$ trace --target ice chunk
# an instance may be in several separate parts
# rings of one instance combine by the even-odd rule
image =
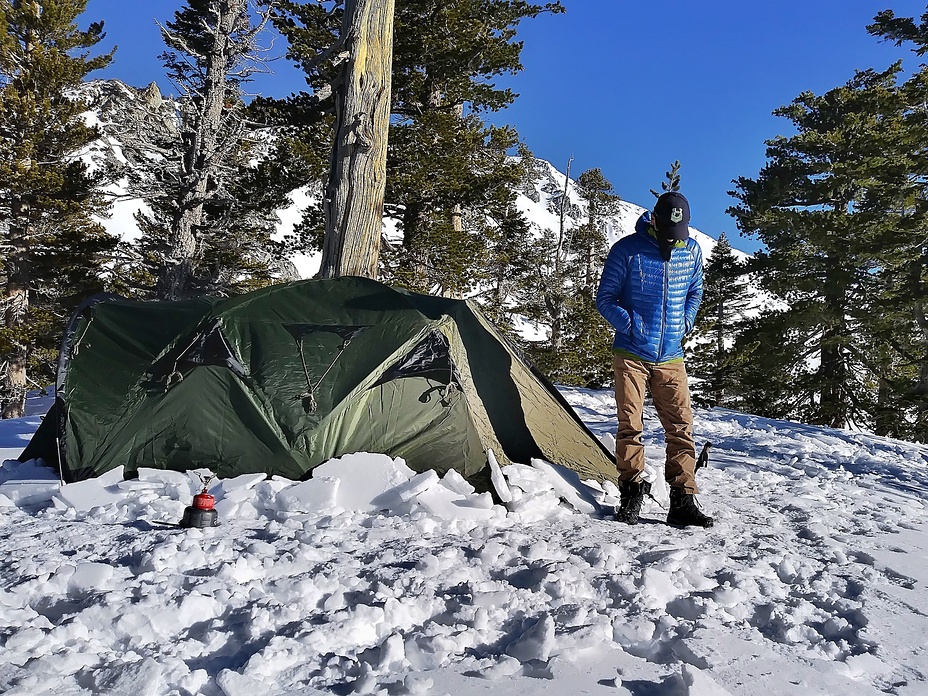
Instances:
[[[502,508],[493,508],[491,499],[488,495],[464,497],[441,486],[434,486],[422,492],[415,498],[415,502],[431,514],[444,520],[488,520],[500,513],[504,512]]]
[[[293,485],[280,491],[277,496],[278,509],[285,512],[313,512],[331,510],[336,506],[337,495],[341,481],[337,478],[315,477],[310,480]]]
[[[443,477],[441,482],[445,487],[454,492],[464,496],[474,495],[475,491],[474,487],[457,471],[453,469],[449,469]]]
[[[645,606],[654,609],[666,607],[667,603],[679,595],[681,591],[675,584],[670,574],[653,568],[646,568],[642,574],[640,590],[640,595]]]
[[[592,490],[583,483],[577,473],[562,466],[557,465],[538,459],[532,459],[531,463],[533,467],[544,473],[557,493],[567,502],[579,512],[589,514],[597,514],[601,512],[600,507],[595,498]]]
[[[152,696],[164,692],[164,687],[161,666],[153,659],[149,657],[136,662],[129,662],[106,666],[95,672],[93,676],[96,687],[93,692],[100,694],[131,694],[135,696]]]
[[[114,572],[113,566],[107,564],[95,562],[85,562],[78,565],[68,579],[68,590],[73,593],[82,594],[94,591],[107,589]]]
[[[55,495],[69,507],[82,512],[88,511],[95,507],[103,507],[121,502],[126,499],[126,492],[118,487],[118,483],[123,480],[123,467],[118,467],[96,478],[64,485]]]
[[[428,490],[439,482],[438,474],[433,469],[414,476],[408,481],[397,486],[385,492],[374,500],[373,504],[381,509],[393,509]]]
[[[871,653],[863,653],[861,654],[848,657],[845,660],[848,676],[857,679],[867,677],[872,678],[891,673],[893,668]]]
[[[535,660],[546,661],[550,656],[551,652],[555,646],[555,631],[554,622],[550,615],[545,615],[527,628],[521,636],[508,646],[506,653],[523,663]]]
[[[42,459],[32,459],[22,463],[14,459],[3,460],[0,466],[0,482],[18,482],[59,481],[57,470],[45,465]]]
[[[495,489],[500,500],[505,503],[512,502],[512,494],[504,476],[492,450],[488,448],[487,453],[488,462],[491,472],[491,481]]]
[[[221,480],[218,485],[210,489],[217,499],[226,497],[230,495],[234,492],[247,491],[252,489],[259,483],[266,479],[267,475],[263,473],[252,473],[248,474],[244,474],[228,479]]]
[[[138,480],[155,482],[175,485],[187,483],[189,479],[186,473],[160,469],[146,468],[138,468]]]
[[[366,512],[374,512],[381,509],[374,501],[388,491],[410,480],[415,474],[401,458],[394,459],[384,454],[355,453],[328,461],[315,468],[313,472],[314,477],[326,477],[340,480],[336,497],[337,506],[347,510]]]
[[[721,686],[706,673],[699,669],[690,665],[684,664],[682,667],[682,678],[686,689],[685,696],[731,696],[731,693]]]
[[[58,492],[60,486],[59,481],[51,481],[35,482],[31,481],[25,482],[13,482],[0,485],[0,495],[8,499],[13,506],[24,507],[42,504],[54,499],[54,495]]]

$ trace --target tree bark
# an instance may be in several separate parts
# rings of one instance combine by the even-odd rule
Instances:
[[[27,379],[27,365],[29,353],[26,340],[20,340],[17,336],[22,330],[29,312],[31,281],[28,238],[30,227],[28,217],[29,205],[20,199],[13,202],[9,236],[11,251],[7,261],[8,273],[0,315],[0,319],[13,338],[13,347],[3,358],[4,372],[0,379],[3,385],[3,397],[0,401],[0,418],[16,418],[24,416]]]
[[[23,235],[11,235],[14,247],[8,262],[11,270],[5,289],[2,306],[2,323],[14,336],[21,331],[29,309],[29,277],[26,257],[27,251],[25,229]],[[3,373],[0,377],[0,381],[3,385],[3,397],[0,401],[0,418],[18,418],[25,415],[25,401],[27,388],[27,372],[28,350],[25,341],[16,341],[11,349],[4,357]]]
[[[342,34],[349,46],[349,56],[342,68],[336,90],[336,129],[325,202],[326,230],[320,276],[328,278],[349,275],[377,278],[383,221],[383,204],[385,189],[387,144],[390,114],[394,0],[346,0]]]
[[[9,235],[10,249],[7,261],[7,280],[2,304],[0,304],[0,320],[14,337],[20,332],[27,319],[29,309],[32,278],[29,235],[32,230],[30,219],[31,206],[29,201],[17,196],[11,203],[10,210]],[[5,357],[0,383],[3,387],[3,396],[0,400],[0,419],[25,417],[25,406],[27,387],[27,367],[30,349],[25,341],[14,338],[14,346]],[[37,41],[34,30],[29,32],[25,47],[25,55],[31,59]],[[34,124],[31,120],[23,125],[20,135],[24,140],[34,129]],[[33,161],[21,163],[27,168],[32,168]]]

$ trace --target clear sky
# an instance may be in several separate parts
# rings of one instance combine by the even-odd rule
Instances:
[[[715,238],[725,230],[735,247],[753,252],[758,243],[739,237],[735,223],[724,211],[736,202],[727,194],[736,176],[756,177],[765,159],[765,140],[791,131],[789,122],[770,113],[805,90],[821,93],[848,81],[856,69],[884,68],[900,57],[911,70],[919,62],[912,52],[869,37],[865,28],[877,12],[890,8],[900,16],[919,17],[926,9],[926,2],[911,0],[670,0],[562,0],[568,13],[526,21],[521,27],[524,73],[499,81],[521,94],[512,108],[491,117],[494,122],[514,125],[533,152],[563,170],[573,155],[572,176],[599,166],[623,199],[649,207],[671,162],[681,161],[681,188],[691,201],[692,224]],[[138,87],[155,80],[166,94],[174,93],[156,56],[164,49],[155,21],[169,21],[182,0],[89,0],[85,21],[104,19],[107,33],[103,46],[119,45],[113,66],[97,76],[115,77]],[[270,96],[284,96],[303,87],[302,77],[282,59],[271,64],[275,74],[259,76],[253,91]],[[278,38],[269,55],[284,53],[285,41]]]

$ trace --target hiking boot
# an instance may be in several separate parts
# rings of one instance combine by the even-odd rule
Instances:
[[[696,526],[708,528],[713,526],[714,520],[701,511],[694,495],[688,493],[682,488],[670,487],[670,507],[667,518],[667,524],[684,527],[689,526]]]
[[[638,482],[632,481],[621,481],[619,486],[620,494],[620,507],[616,510],[615,518],[617,521],[632,525],[638,524],[640,513],[645,495],[649,495],[651,487],[649,482],[643,481]]]

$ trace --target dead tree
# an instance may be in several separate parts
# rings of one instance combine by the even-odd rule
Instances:
[[[246,131],[240,112],[243,107],[239,86],[255,69],[258,36],[263,30],[269,16],[266,11],[261,13],[259,23],[252,27],[249,16],[250,0],[210,0],[205,5],[193,4],[175,14],[175,23],[161,27],[164,41],[172,51],[163,56],[172,78],[183,93],[180,106],[182,125],[179,159],[168,160],[165,166],[175,169],[165,179],[179,182],[174,192],[176,208],[167,233],[167,252],[158,273],[156,293],[159,298],[173,300],[189,298],[191,280],[196,272],[204,224],[204,206],[220,194],[223,182],[235,160]]]
[[[324,204],[326,227],[320,276],[328,278],[347,275],[377,278],[382,229],[391,92],[394,0],[346,0],[341,37],[348,58],[342,63],[334,89],[336,113],[335,136]]]

